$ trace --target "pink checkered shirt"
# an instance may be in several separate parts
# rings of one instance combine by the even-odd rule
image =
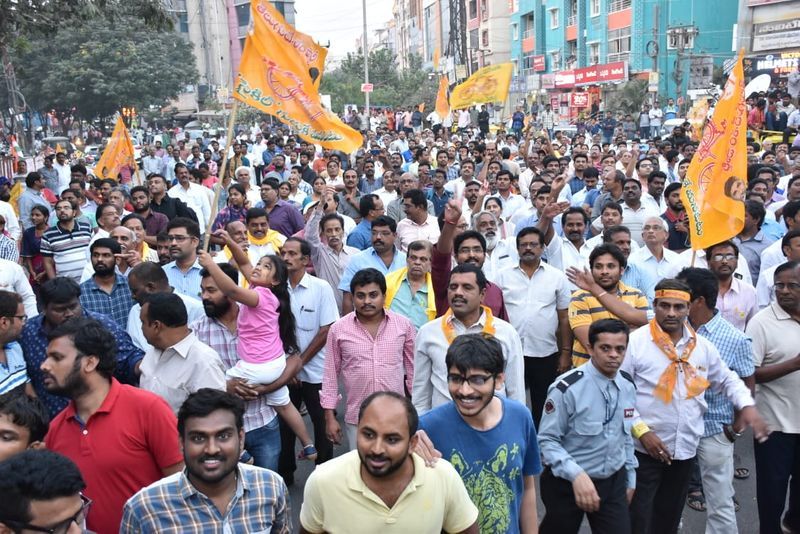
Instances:
[[[344,422],[357,425],[359,407],[365,398],[375,391],[391,391],[401,394],[405,393],[403,379],[405,374],[405,388],[411,392],[413,377],[414,345],[416,330],[407,318],[385,309],[385,317],[374,339],[360,323],[354,311],[336,321],[329,329],[325,353],[325,365],[319,404],[325,409],[335,409],[339,400],[338,383],[339,378],[343,379],[347,400]]]

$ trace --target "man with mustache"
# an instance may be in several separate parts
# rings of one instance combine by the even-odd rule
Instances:
[[[486,242],[486,253],[482,268],[488,280],[496,282],[501,271],[507,268],[511,268],[519,261],[513,237],[502,239],[498,232],[498,221],[494,214],[488,211],[480,211],[472,216],[472,228],[481,234]]]
[[[69,399],[67,407],[51,421],[46,439],[48,449],[68,457],[78,466],[86,483],[85,495],[94,501],[86,526],[95,532],[116,532],[119,528],[124,502],[137,491],[166,476],[180,471],[183,465],[175,429],[176,421],[172,411],[164,400],[151,392],[119,383],[113,376],[117,362],[115,336],[96,319],[77,317],[63,323],[48,333],[49,342],[41,369],[44,389],[51,395],[61,395]]]
[[[421,327],[417,336],[414,359],[415,379],[412,394],[414,405],[420,413],[425,413],[438,406],[448,402],[451,398],[447,383],[448,369],[445,364],[444,355],[452,343],[459,335],[481,333],[495,337],[501,346],[505,364],[504,392],[510,398],[525,404],[524,364],[521,341],[519,335],[511,324],[495,316],[490,308],[482,304],[487,286],[486,276],[477,265],[462,263],[452,269],[446,292],[449,308],[443,316],[434,319]]]

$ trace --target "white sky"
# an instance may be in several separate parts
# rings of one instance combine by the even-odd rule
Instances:
[[[324,46],[330,41],[328,60],[344,58],[348,52],[354,52],[356,48],[356,40],[363,32],[362,0],[295,0],[296,18],[296,25],[297,29],[309,35]],[[392,0],[366,0],[369,43],[374,39],[374,31],[384,26],[392,17]]]

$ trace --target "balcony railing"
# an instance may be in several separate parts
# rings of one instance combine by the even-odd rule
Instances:
[[[632,0],[610,0],[608,6],[608,12],[614,12],[621,11],[632,7]]]
[[[567,18],[567,26],[572,26],[576,24],[577,20],[577,15],[575,14],[571,15]]]
[[[623,61],[628,62],[630,59],[630,52],[624,52],[622,53],[615,53],[611,54],[611,53],[607,54],[607,63],[619,62]]]
[[[525,30],[522,34],[522,38],[525,39],[530,38],[528,37],[533,37],[535,33],[535,29],[534,28],[530,28]]]

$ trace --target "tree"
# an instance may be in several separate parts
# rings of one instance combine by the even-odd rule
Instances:
[[[640,111],[644,102],[647,97],[647,80],[640,80],[631,80],[620,85],[617,90],[609,94],[606,100],[605,110],[630,114],[635,114]]]
[[[140,21],[130,17],[109,20],[103,17],[81,22],[79,28],[61,26],[54,35],[33,37],[19,52],[17,64],[17,76],[28,103],[34,109],[74,110],[72,114],[85,119],[109,116],[124,106],[144,109],[151,105],[161,106],[169,99],[175,97],[185,85],[196,82],[198,76],[191,45],[176,34],[141,26]],[[76,44],[76,35],[82,36]]]

